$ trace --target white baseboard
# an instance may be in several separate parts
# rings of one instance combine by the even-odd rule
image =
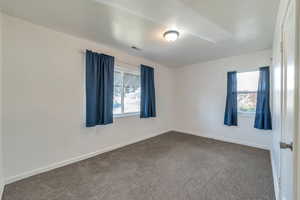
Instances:
[[[5,184],[9,184],[17,181],[23,179],[39,174],[55,169],[61,167],[77,162],[96,156],[116,149],[132,144],[151,138],[165,133],[169,132],[170,130],[158,133],[149,135],[145,135],[141,137],[130,140],[123,143],[121,143],[104,148],[97,151],[74,157],[67,160],[62,161],[51,164],[50,165],[35,169],[30,171],[6,178],[5,179]]]
[[[231,138],[220,136],[213,135],[211,134],[199,133],[188,131],[178,130],[174,130],[175,132],[184,133],[197,136],[213,139],[222,141],[232,143],[248,146],[257,148],[266,150],[270,150],[270,146],[266,145],[258,144],[245,141],[244,141],[237,139]]]
[[[15,182],[19,180],[23,179],[42,173],[61,167],[77,162],[83,160],[108,152],[125,146],[151,138],[156,136],[171,131],[169,130],[163,132],[144,136],[137,138],[131,140],[126,142],[110,146],[97,151],[74,157],[70,159],[54,163],[50,165],[39,168],[23,173],[13,176],[9,177],[5,179],[5,184],[7,184]],[[264,149],[269,150],[269,147],[267,146],[251,143],[229,138],[221,137],[215,137],[208,134],[200,134],[189,132],[178,130],[174,130],[175,132],[179,132],[187,134],[209,138],[223,141],[233,143],[249,146]],[[275,179],[274,181],[274,186],[275,184]],[[273,169],[273,173],[274,175],[274,171]],[[273,162],[272,165],[273,167]]]
[[[277,200],[281,199],[279,197],[279,184],[277,172],[277,169],[274,158],[274,154],[272,150],[270,150],[271,158],[272,171],[273,177],[274,188],[276,200]]]

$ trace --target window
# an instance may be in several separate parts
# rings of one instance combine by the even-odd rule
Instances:
[[[114,88],[113,109],[113,114],[116,116],[120,116],[130,114],[136,114],[140,112],[140,77],[139,72],[135,71],[124,70],[122,69],[117,68],[114,72]]]
[[[259,71],[251,71],[253,72],[249,72],[237,73],[237,92],[238,111],[239,113],[254,114],[256,110],[257,93],[259,77]]]

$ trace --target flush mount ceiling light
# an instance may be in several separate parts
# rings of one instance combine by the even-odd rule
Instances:
[[[132,49],[137,51],[141,51],[142,49],[138,47],[134,46],[131,46]]]
[[[165,39],[169,42],[173,42],[177,40],[179,36],[179,32],[174,30],[170,30],[166,32],[163,34],[163,35]]]

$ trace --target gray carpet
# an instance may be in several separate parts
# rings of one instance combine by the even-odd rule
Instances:
[[[274,200],[274,193],[269,151],[267,151],[190,135],[171,132],[107,153],[70,165],[22,180],[6,186],[3,198],[5,200]]]

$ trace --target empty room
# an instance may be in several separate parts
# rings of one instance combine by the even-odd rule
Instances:
[[[300,200],[300,103],[300,69],[300,4],[299,0],[129,0],[0,0],[0,200]]]

